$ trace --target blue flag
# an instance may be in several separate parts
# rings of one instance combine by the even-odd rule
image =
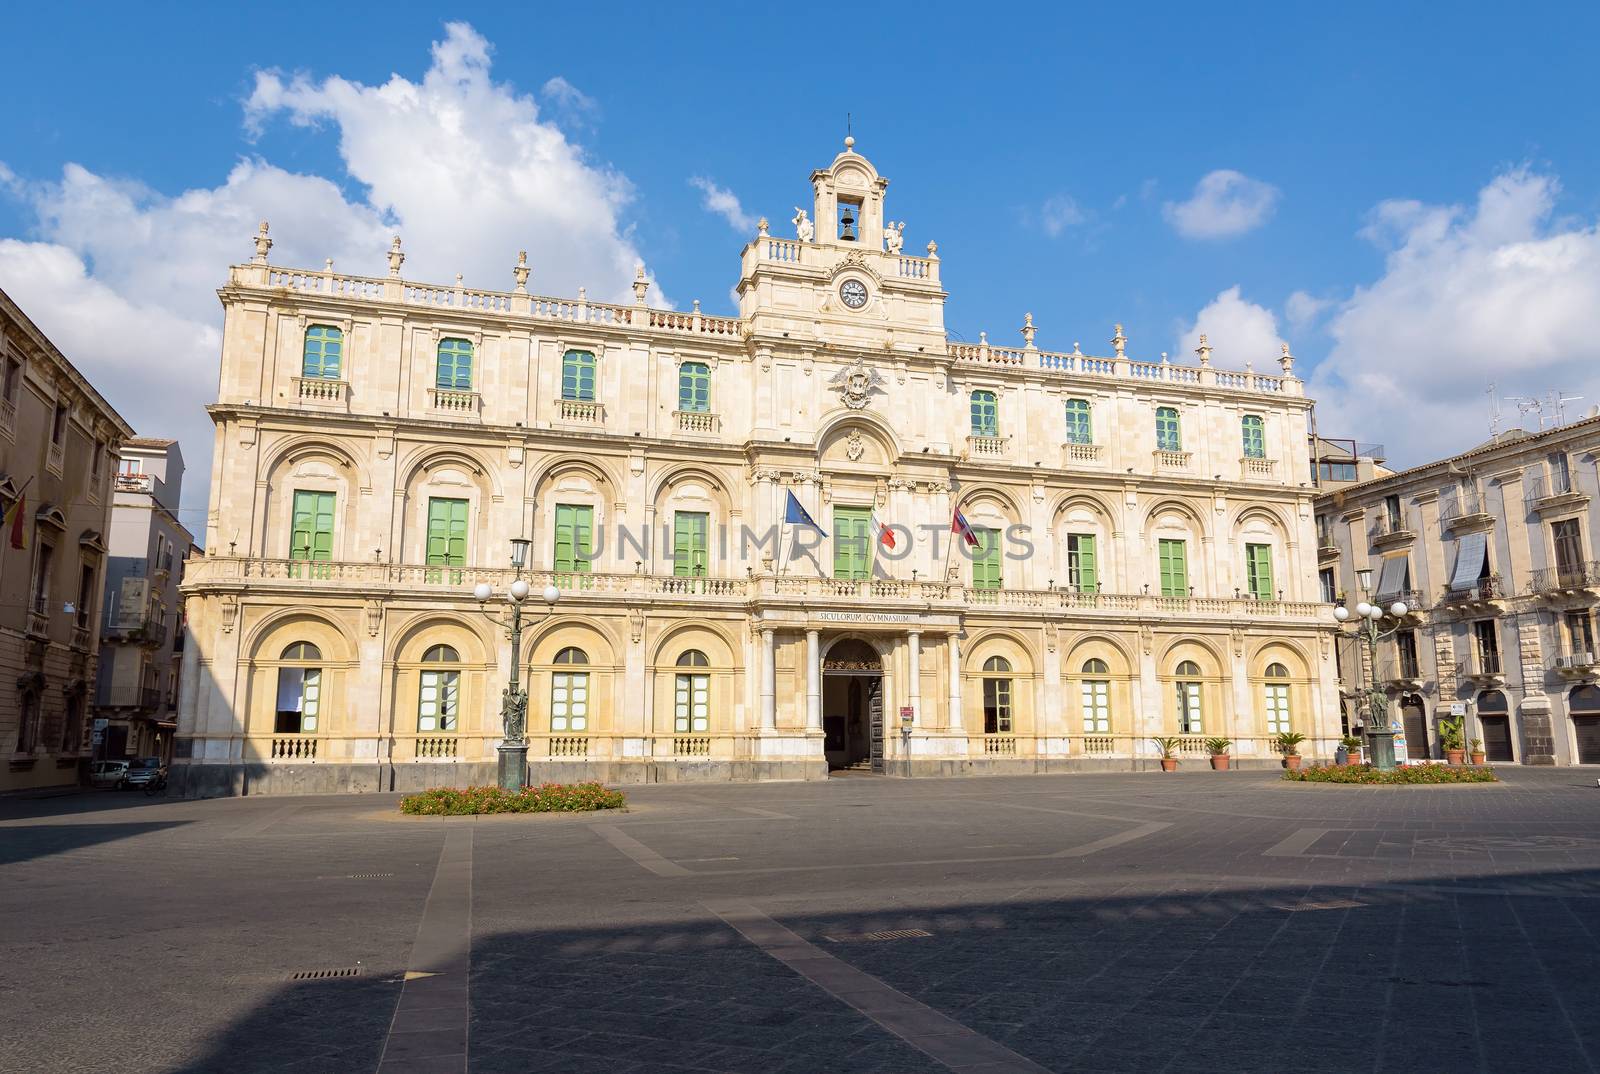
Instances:
[[[829,536],[811,517],[794,495],[792,491],[786,491],[786,502],[784,522],[788,524],[798,524],[808,526],[824,537]]]

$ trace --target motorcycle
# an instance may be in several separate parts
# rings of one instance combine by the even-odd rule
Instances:
[[[167,769],[163,767],[145,784],[144,791],[145,796],[152,796],[165,793],[167,786]]]

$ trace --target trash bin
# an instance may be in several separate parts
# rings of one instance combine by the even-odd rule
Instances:
[[[1346,746],[1341,744],[1336,750],[1335,757],[1335,761],[1336,765],[1344,766],[1350,764],[1349,752]]]

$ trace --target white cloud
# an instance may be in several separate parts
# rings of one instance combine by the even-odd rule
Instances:
[[[1088,219],[1086,214],[1070,195],[1060,194],[1047,199],[1042,205],[1039,216],[1040,225],[1048,236],[1056,238],[1069,228],[1083,224]]]
[[[688,180],[689,184],[703,193],[702,207],[708,211],[723,217],[734,230],[743,233],[754,232],[757,220],[744,210],[737,196],[730,190],[703,176],[695,176]]]
[[[1302,332],[1314,325],[1324,312],[1335,304],[1333,299],[1320,298],[1298,289],[1287,297],[1284,306],[1284,315],[1291,329],[1297,332]]]
[[[1268,220],[1275,209],[1280,193],[1276,187],[1233,170],[1221,169],[1210,172],[1199,180],[1191,197],[1184,202],[1166,202],[1163,207],[1163,215],[1180,235],[1193,239],[1210,239],[1234,237],[1258,228]]]
[[[1248,363],[1261,372],[1273,372],[1269,364],[1279,357],[1284,340],[1279,336],[1275,315],[1268,309],[1242,298],[1240,286],[1236,285],[1223,291],[1210,303],[1200,310],[1195,319],[1182,333],[1178,361],[1188,364],[1194,363],[1193,353],[1199,345],[1199,335],[1205,334],[1214,352],[1213,363],[1226,368],[1242,368]]]
[[[0,192],[18,199],[35,218],[36,241],[0,240],[0,284],[142,434],[179,436],[189,465],[184,502],[191,512],[206,502],[213,429],[202,407],[215,396],[221,317],[215,294],[230,265],[248,259],[258,220],[271,220],[274,263],[317,268],[330,256],[340,270],[382,275],[391,234],[403,235],[408,278],[447,282],[462,272],[469,286],[510,289],[517,249],[527,248],[537,293],[568,295],[585,285],[594,298],[632,302],[630,283],[641,257],[621,216],[633,196],[627,178],[587,159],[524,93],[490,78],[489,44],[466,24],[452,23],[432,49],[432,63],[418,82],[395,75],[376,87],[341,79],[259,73],[245,112],[246,129],[258,131],[277,119],[335,130],[346,175],[363,186],[358,196],[347,196],[329,178],[288,172],[262,159],[240,160],[221,185],[168,195],[68,163],[57,182],[29,182],[0,163]],[[543,90],[558,107],[581,107],[587,98],[557,76]]]
[[[570,122],[579,126],[585,126],[600,115],[600,105],[594,98],[584,93],[565,78],[558,75],[547,80],[540,89],[541,95]]]
[[[1600,400],[1600,292],[1600,232],[1593,223],[1554,223],[1558,180],[1520,167],[1497,177],[1480,191],[1475,207],[1441,207],[1394,200],[1376,206],[1362,234],[1388,248],[1384,275],[1372,285],[1358,289],[1329,322],[1334,348],[1316,370],[1308,390],[1319,399],[1319,421],[1324,431],[1385,443],[1394,462],[1406,466],[1471,447],[1488,437],[1486,386],[1494,381],[1501,395],[1542,395],[1553,388],[1584,396],[1584,407]]]

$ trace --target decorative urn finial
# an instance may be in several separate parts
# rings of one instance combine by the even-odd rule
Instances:
[[[645,273],[645,269],[642,263],[636,266],[636,276],[631,285],[633,289],[636,305],[644,305],[647,293],[650,285]]]
[[[1021,330],[1021,333],[1025,341],[1025,347],[1030,350],[1035,348],[1034,342],[1037,329],[1034,325],[1031,312],[1025,313],[1025,320]]]
[[[1211,356],[1213,349],[1208,342],[1206,333],[1199,336],[1199,346],[1195,349],[1200,359],[1200,364],[1202,368],[1209,368],[1211,364]]]
[[[401,237],[397,235],[393,237],[391,246],[387,252],[387,257],[390,277],[398,277],[406,255],[401,250],[402,242]]]
[[[1285,377],[1293,376],[1294,357],[1290,351],[1290,347],[1288,343],[1282,343],[1282,353],[1279,359],[1280,368]]]
[[[1120,358],[1125,357],[1127,338],[1124,333],[1122,324],[1119,323],[1115,325],[1115,334],[1111,341],[1116,357]]]
[[[269,237],[269,226],[268,221],[262,220],[259,225],[259,230],[254,239],[255,249],[254,262],[265,264],[269,253],[274,241]]]
[[[769,220],[764,216],[759,218],[757,225],[758,227],[758,236],[763,237],[767,237],[769,233]]]
[[[516,282],[515,291],[519,293],[526,293],[526,286],[531,270],[527,263],[527,251],[518,251],[517,261],[513,271],[514,278]]]

